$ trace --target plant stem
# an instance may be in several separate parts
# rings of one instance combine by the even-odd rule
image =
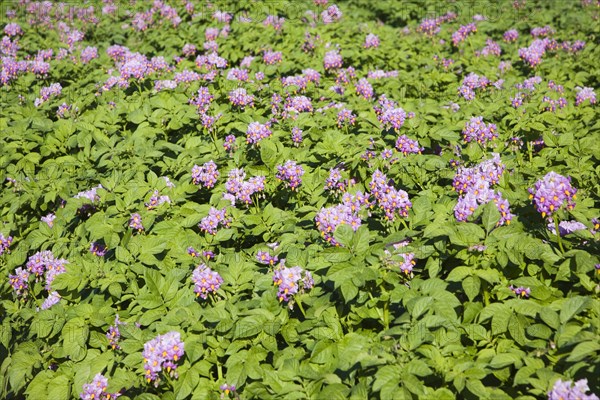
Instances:
[[[298,306],[301,312],[306,319],[306,315],[301,302],[300,299],[296,299],[296,303]]]
[[[556,234],[559,247],[562,254],[565,252],[562,244],[562,240],[560,235],[559,226],[559,222],[557,217],[554,218],[555,226],[555,232]]]

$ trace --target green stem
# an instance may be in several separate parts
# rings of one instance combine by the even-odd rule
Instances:
[[[484,282],[482,282],[483,288],[483,294],[484,302],[485,306],[488,306],[490,303],[490,298],[489,300],[490,294],[488,289],[488,285]]]
[[[387,301],[384,302],[383,317],[383,321],[385,329],[388,330],[389,328],[389,302]]]
[[[564,254],[564,252],[565,252],[562,244],[562,240],[560,235],[559,226],[559,221],[557,217],[554,218],[555,225],[555,229],[558,243],[561,253]]]
[[[306,319],[306,317],[305,310],[304,310],[301,302],[299,298],[297,300],[296,298],[296,303],[298,306],[301,312]]]
[[[217,365],[218,379],[219,381],[223,379],[222,365],[219,362]]]

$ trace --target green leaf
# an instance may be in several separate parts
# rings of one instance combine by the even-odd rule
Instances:
[[[476,276],[468,276],[463,280],[462,285],[464,291],[470,301],[473,301],[479,293],[481,285],[480,279]]]
[[[560,323],[564,324],[576,315],[588,307],[591,299],[588,297],[576,296],[566,299],[562,304],[560,314]]]
[[[557,330],[561,323],[558,313],[546,306],[541,309],[540,314],[540,318],[550,327]]]
[[[335,240],[343,246],[346,247],[350,247],[352,243],[353,235],[354,237],[354,232],[351,226],[347,224],[343,224],[338,226],[335,230],[334,235]]]
[[[597,359],[597,352],[600,351],[600,343],[597,341],[587,341],[577,344],[571,351],[568,357],[567,356],[567,361],[572,362],[577,362],[589,357],[593,360]]]
[[[493,201],[491,201],[484,205],[483,210],[482,217],[481,215],[483,225],[486,231],[489,233],[496,227],[501,217],[496,205]]]
[[[47,397],[50,399],[62,400],[66,400],[70,399],[71,387],[71,381],[67,376],[63,375],[59,375],[52,379],[49,383],[47,388],[48,390]]]

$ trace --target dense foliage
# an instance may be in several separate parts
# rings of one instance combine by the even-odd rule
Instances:
[[[40,398],[203,399],[207,398],[366,399],[556,399],[600,389],[600,121],[595,90],[600,89],[599,3],[595,1],[413,2],[266,2],[106,1],[80,5],[25,0],[3,5],[0,84],[0,398]]]

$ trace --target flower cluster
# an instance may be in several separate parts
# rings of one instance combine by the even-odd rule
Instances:
[[[334,206],[326,208],[322,208],[315,218],[317,228],[320,231],[323,238],[332,245],[339,246],[339,244],[333,237],[335,230],[338,226],[346,224],[350,226],[355,231],[361,226],[361,220],[358,215],[358,209],[348,202],[345,202]]]
[[[553,99],[548,96],[544,96],[542,100],[542,102],[547,103],[546,107],[545,108],[546,111],[555,112],[557,108],[560,109],[564,108],[567,104],[567,100],[563,97],[559,97],[557,101]]]
[[[201,86],[198,90],[197,95],[189,101],[190,104],[195,105],[200,113],[206,113],[214,97],[209,91],[208,87]]]
[[[329,24],[337,21],[341,19],[342,15],[342,13],[336,4],[329,6],[326,10],[322,11],[321,15],[321,19],[324,24]]]
[[[256,257],[256,258],[259,263],[272,266],[279,262],[279,259],[276,254],[272,256],[268,251],[258,251]]]
[[[553,28],[548,25],[547,25],[543,27],[536,27],[532,28],[530,34],[534,37],[545,37],[553,35],[556,32]]]
[[[469,23],[469,24],[458,27],[460,28],[452,34],[452,41],[454,45],[454,46],[458,46],[458,44],[465,40],[468,35],[477,31],[477,27],[476,27],[475,23]]]
[[[482,56],[486,57],[491,55],[496,56],[500,56],[501,52],[501,50],[500,45],[496,42],[490,39],[486,39],[486,45],[481,51],[477,51],[474,53],[478,56]]]
[[[121,325],[125,324],[124,322],[120,321],[118,313],[115,317],[114,324],[110,326],[108,331],[106,334],[107,339],[109,340],[109,344],[113,350],[118,349],[120,349],[120,346],[118,344],[121,334],[120,335],[119,325]]]
[[[393,221],[398,213],[403,217],[408,217],[408,211],[412,205],[411,201],[409,200],[408,195],[405,191],[396,189],[392,186],[388,184],[388,180],[387,176],[377,169],[373,174],[369,187],[372,195],[375,197],[380,208],[384,210],[386,219]]]
[[[233,152],[236,138],[235,139],[235,135],[230,134],[225,137],[224,143],[223,145],[226,151],[231,152],[229,153]]]
[[[528,47],[519,49],[518,52],[520,58],[532,67],[535,67],[541,63],[543,55],[544,55],[547,49],[548,43],[548,39],[535,39]]]
[[[160,195],[160,194],[158,190],[154,190],[154,191],[148,202],[144,204],[146,206],[148,210],[154,209],[162,204],[166,203],[170,204],[171,202],[170,197],[167,195]]]
[[[148,382],[155,381],[155,386],[158,386],[159,379],[159,374],[164,368],[173,377],[177,377],[176,370],[177,366],[176,362],[184,355],[184,344],[181,340],[179,331],[172,331],[163,335],[159,335],[144,344],[144,349],[142,354],[144,361],[145,378]]]
[[[510,29],[503,34],[503,39],[504,41],[509,43],[516,42],[519,36],[518,31],[515,29]]]
[[[251,177],[248,181],[245,181],[246,173],[241,169],[232,169],[228,174],[228,179],[226,182],[225,186],[228,193],[224,195],[224,198],[231,201],[233,206],[236,200],[244,203],[248,205],[253,202],[251,196],[258,192],[264,191],[266,177],[262,176]]]
[[[330,51],[325,54],[324,59],[324,66],[325,70],[339,68],[343,67],[342,66],[343,61],[342,60],[342,56],[336,51]]]
[[[286,183],[287,187],[288,185],[292,191],[296,190],[303,180],[301,178],[304,174],[304,169],[300,166],[294,161],[288,160],[285,164],[277,166],[277,171],[276,178]]]
[[[54,83],[47,87],[42,87],[40,90],[40,97],[35,99],[34,106],[38,107],[42,104],[50,99],[50,97],[55,97],[60,95],[62,91],[62,86],[58,83]]]
[[[420,147],[417,140],[413,140],[409,138],[405,135],[400,135],[396,141],[395,146],[397,150],[405,155],[412,154],[410,153],[420,154],[425,148]]]
[[[292,119],[295,119],[297,115],[302,112],[312,112],[313,108],[311,99],[305,96],[293,96],[287,98],[284,106],[284,110],[282,114],[284,118],[292,117]]]
[[[379,37],[376,35],[371,33],[366,36],[365,42],[363,46],[365,48],[375,48],[379,47],[380,43]]]
[[[249,74],[247,69],[233,68],[232,68],[228,71],[227,75],[227,79],[229,80],[245,82],[249,80]]]
[[[262,124],[258,122],[251,122],[248,126],[246,133],[246,138],[247,143],[252,144],[257,144],[263,139],[271,136],[272,132],[268,124]]]
[[[512,284],[509,288],[512,292],[518,296],[518,297],[527,298],[530,296],[531,290],[532,289],[521,286],[519,287],[514,287]]]
[[[589,388],[587,379],[582,379],[574,383],[571,381],[563,381],[560,379],[554,383],[553,389],[548,394],[548,400],[568,400],[572,399],[585,400],[599,400],[599,397],[592,393],[590,394],[584,394],[591,388]]]
[[[475,89],[484,89],[491,84],[490,80],[484,76],[480,76],[474,73],[469,73],[463,80],[462,84],[459,88],[459,93],[464,99],[469,101],[475,99]]]
[[[573,188],[571,184],[571,178],[562,176],[552,171],[545,175],[542,179],[536,182],[535,187],[529,189],[530,197],[534,203],[537,211],[541,213],[543,217],[550,216],[559,209],[566,203],[568,210],[574,209],[577,189]]]
[[[364,99],[368,100],[372,99],[374,94],[372,85],[368,82],[366,78],[361,78],[355,86],[356,90],[356,93],[364,98]]]
[[[215,235],[219,226],[228,227],[230,222],[226,215],[226,208],[219,209],[221,210],[211,207],[207,216],[202,219],[198,226],[202,231],[210,234]]]
[[[373,106],[374,110],[383,129],[388,129],[392,128],[397,132],[403,125],[407,116],[406,112],[401,108],[397,106],[396,102],[393,101],[386,98],[385,95],[381,95],[378,100],[379,106]]]
[[[584,87],[582,88],[578,87],[577,89],[576,87],[577,92],[575,104],[577,106],[581,105],[585,100],[589,100],[590,105],[591,104],[595,104],[596,102],[596,95],[593,88],[588,87]]]
[[[342,192],[346,189],[349,183],[347,179],[343,179],[342,174],[342,170],[338,168],[332,168],[329,172],[329,176],[325,182],[325,190],[330,190]]]
[[[279,63],[281,63],[282,59],[282,54],[281,52],[265,50],[263,54],[263,62],[268,65],[273,65]]]
[[[129,227],[138,231],[139,232],[143,232],[144,228],[140,214],[136,213],[135,213],[131,215],[129,222]]]
[[[356,116],[352,111],[352,110],[347,109],[343,108],[345,109],[340,110],[337,115],[337,124],[340,128],[345,125],[354,125],[356,120]]]
[[[444,15],[440,17],[434,18],[426,18],[421,21],[421,23],[417,29],[417,31],[422,33],[429,37],[436,35],[440,30],[440,25],[445,22],[450,21],[456,18],[456,14],[452,12],[449,12]]]
[[[483,121],[483,117],[472,117],[465,127],[462,132],[464,140],[468,143],[474,141],[480,144],[484,144],[498,137],[497,129],[496,125],[491,123],[486,125]]]
[[[309,271],[304,271],[303,271],[301,267],[297,266],[289,268],[280,263],[277,268],[275,268],[273,275],[273,281],[275,286],[278,286],[278,292],[277,296],[280,302],[283,301],[289,301],[291,297],[292,297],[300,291],[303,291],[312,288],[314,285],[314,281]],[[302,288],[300,288],[300,283],[302,284]],[[301,275],[304,272],[304,277]]]
[[[0,255],[1,255],[5,252],[9,252],[9,248],[14,238],[10,236],[6,237],[1,233],[0,234]]]
[[[195,185],[200,185],[205,187],[209,189],[213,187],[216,183],[220,175],[216,164],[211,160],[201,166],[195,165],[192,169],[192,180]]]
[[[80,395],[80,400],[103,400],[114,399],[120,396],[120,393],[109,393],[106,391],[108,384],[108,379],[101,374],[97,373],[91,383],[83,384],[83,391]]]
[[[220,287],[223,282],[222,278],[217,272],[212,270],[205,264],[200,264],[193,272],[191,279],[195,286],[194,291],[197,297],[201,297],[203,299],[207,299],[208,293],[215,293]]]
[[[459,221],[466,221],[469,216],[471,216],[480,205],[493,201],[501,215],[497,225],[510,224],[513,216],[510,210],[508,201],[502,197],[501,192],[495,192],[491,187],[499,182],[501,176],[505,169],[497,153],[493,153],[493,158],[485,161],[472,168],[459,167],[453,181],[453,188],[460,196],[457,204],[454,209],[455,218]]]
[[[100,243],[96,242],[92,242],[90,246],[90,253],[95,256],[102,257],[106,254],[108,250],[106,246]]]
[[[242,88],[238,88],[229,92],[228,98],[232,105],[242,108],[247,107],[253,107],[255,98],[252,94],[247,94],[246,89]]]
[[[29,276],[34,275],[37,283],[43,275],[45,282],[45,288],[49,293],[48,297],[42,304],[41,309],[47,309],[58,302],[61,298],[57,291],[52,291],[51,285],[57,275],[67,272],[65,266],[69,262],[64,259],[56,259],[51,251],[41,251],[29,257],[24,270],[22,267],[17,268],[14,275],[9,275],[9,281],[18,296],[26,297],[29,289]]]
[[[303,137],[303,132],[300,128],[296,127],[294,127],[293,129],[292,127],[291,138],[291,139],[295,146],[297,147],[302,143]]]
[[[580,230],[585,230],[588,228],[583,223],[576,221],[561,221],[559,224],[559,231],[560,237],[574,232]],[[550,231],[554,234],[556,234],[555,224],[550,218],[547,226]]]

